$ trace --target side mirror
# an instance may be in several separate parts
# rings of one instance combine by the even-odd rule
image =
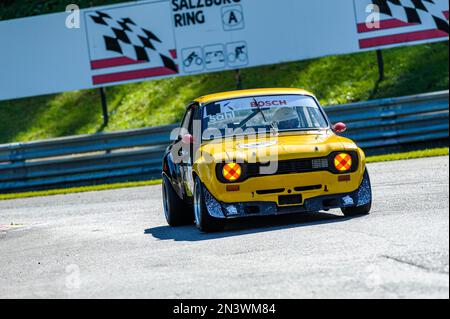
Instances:
[[[332,128],[332,129],[334,132],[339,134],[340,133],[344,133],[347,129],[347,128],[346,124],[345,124],[341,122],[334,124]]]
[[[184,134],[182,138],[182,142],[187,145],[195,143],[194,142],[194,137],[190,134]]]

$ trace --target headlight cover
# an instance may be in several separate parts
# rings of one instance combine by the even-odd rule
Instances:
[[[245,179],[245,169],[243,164],[235,163],[236,162],[232,162],[228,163],[218,164],[216,167],[216,174],[219,181],[225,183],[234,183],[242,181]]]
[[[359,163],[359,159],[357,153],[352,151],[349,152],[343,151],[341,152],[335,152],[330,155],[330,167],[332,172],[340,174],[350,173],[356,171]]]
[[[241,166],[237,163],[228,163],[223,166],[222,170],[222,174],[225,179],[231,182],[235,182],[235,181],[239,180],[242,175],[242,170]]]
[[[352,158],[349,154],[345,153],[340,153],[334,156],[334,165],[337,170],[341,172],[346,172],[350,170],[352,166]]]

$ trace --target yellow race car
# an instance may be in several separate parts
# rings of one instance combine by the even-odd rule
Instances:
[[[372,200],[371,186],[364,153],[353,141],[338,135],[347,129],[344,123],[332,125],[315,96],[307,91],[296,89],[258,89],[228,92],[204,96],[190,103],[180,127],[172,136],[173,143],[167,148],[163,160],[163,206],[166,219],[170,226],[178,226],[193,223],[203,232],[222,230],[227,219],[255,216],[262,216],[304,212],[316,212],[338,208],[347,216],[366,214],[370,212]]]

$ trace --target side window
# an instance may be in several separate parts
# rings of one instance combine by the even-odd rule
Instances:
[[[194,104],[192,110],[193,108],[192,117],[190,123],[189,130],[190,134],[194,135],[195,137],[195,133],[201,135],[201,131],[199,132],[195,132],[193,131],[199,129],[201,130],[202,121],[200,120],[202,119],[201,114],[201,110],[198,104]],[[200,127],[194,127],[194,123],[195,121],[197,126],[198,125]]]
[[[182,135],[186,134],[190,132],[191,121],[193,112],[192,113],[192,109],[193,108],[189,109],[185,116],[181,125],[180,135]]]
[[[321,114],[320,115],[320,110],[317,108],[313,108],[307,107],[308,111],[314,126],[314,127],[319,128],[323,127],[322,128],[327,126],[327,124],[325,120]]]

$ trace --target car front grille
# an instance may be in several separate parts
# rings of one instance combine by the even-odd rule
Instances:
[[[279,161],[277,167],[276,172],[267,174],[269,166],[268,164],[255,163],[251,163],[247,164],[247,178],[255,177],[263,175],[278,175],[287,174],[308,172],[320,170],[326,170],[328,167],[328,161],[321,159],[294,159],[296,160]],[[274,163],[271,163],[273,168]]]

